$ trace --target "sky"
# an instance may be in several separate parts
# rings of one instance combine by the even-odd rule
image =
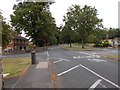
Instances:
[[[53,0],[56,2],[50,6],[50,10],[51,12],[53,17],[55,18],[57,26],[60,26],[63,22],[62,23],[63,16],[67,13],[67,9],[72,5],[76,4],[81,6],[82,7],[86,4],[96,8],[98,11],[98,18],[103,19],[103,23],[104,27],[108,28],[112,27],[113,28],[118,28],[118,3],[120,0]],[[3,0],[1,1],[0,2],[0,9],[4,11],[3,14],[6,19],[7,17],[8,22],[10,19],[10,14],[14,13],[13,12],[13,6],[16,2],[16,0]]]

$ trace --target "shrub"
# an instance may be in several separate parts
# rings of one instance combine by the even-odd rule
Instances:
[[[95,47],[106,47],[110,46],[109,42],[102,42],[104,43],[95,44],[94,48]]]
[[[103,47],[107,47],[110,46],[109,42],[104,42],[103,45]]]
[[[30,49],[32,50],[36,48],[36,46],[32,44],[30,44],[29,46],[29,50]]]

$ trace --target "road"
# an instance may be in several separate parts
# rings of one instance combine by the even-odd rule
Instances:
[[[52,63],[55,73],[55,74],[57,77],[57,87],[60,88],[86,88],[89,90],[93,90],[95,88],[119,88],[118,81],[118,76],[120,76],[120,75],[118,72],[118,62],[116,61],[111,60],[103,58],[100,55],[105,52],[117,54],[117,50],[107,49],[105,50],[107,51],[80,51],[64,50],[58,47],[55,47],[51,48],[46,51],[41,52],[36,54],[37,58],[38,61],[40,58],[44,60],[46,59],[53,63],[53,65]],[[13,57],[30,57],[30,53],[28,54],[9,56],[3,56],[4,58]],[[91,89],[92,87],[93,89]],[[112,52],[113,51],[115,52]]]

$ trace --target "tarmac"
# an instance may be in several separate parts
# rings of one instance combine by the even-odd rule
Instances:
[[[44,60],[45,61],[40,61],[33,65],[31,65],[27,71],[23,76],[19,77],[15,77],[9,78],[4,80],[4,90],[11,89],[13,90],[19,88],[54,88],[52,77],[50,64],[49,63],[46,59],[46,61]]]

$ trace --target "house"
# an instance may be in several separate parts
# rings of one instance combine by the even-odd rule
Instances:
[[[19,35],[14,35],[13,38],[7,46],[6,45],[5,51],[15,51],[22,50],[26,50],[28,47],[29,42],[28,39],[25,38]]]
[[[112,47],[116,47],[120,46],[120,37],[116,37],[112,39],[109,39],[108,41]]]

